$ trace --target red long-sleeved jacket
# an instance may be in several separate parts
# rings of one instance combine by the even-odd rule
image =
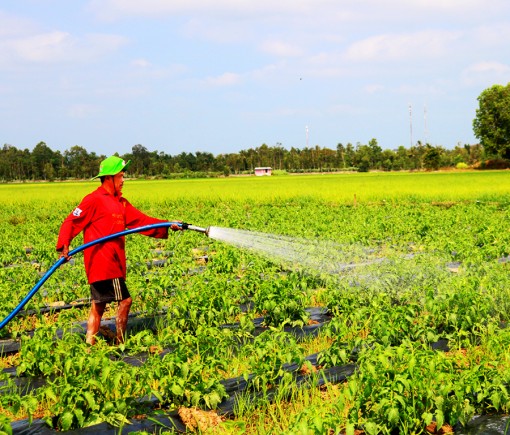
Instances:
[[[63,222],[60,229],[56,247],[57,251],[61,251],[65,244],[69,246],[74,237],[82,231],[84,232],[84,244],[111,234],[123,231],[127,228],[133,228],[168,221],[149,217],[130,204],[125,198],[113,196],[102,187],[98,189],[83,198],[80,204],[67,217]],[[84,250],[84,261],[88,282],[93,283],[97,281],[116,278],[126,278],[126,266],[125,243],[124,237],[120,237],[95,245]],[[164,227],[142,232],[141,234],[157,238],[168,238],[168,228]]]

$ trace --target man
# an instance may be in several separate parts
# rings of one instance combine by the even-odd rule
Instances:
[[[111,156],[101,162],[99,172],[93,179],[101,178],[101,186],[93,192],[84,197],[80,203],[63,222],[60,229],[56,248],[65,259],[69,260],[69,247],[72,240],[83,230],[84,244],[111,234],[123,231],[127,228],[133,228],[168,221],[149,217],[138,210],[122,197],[125,170],[129,167],[131,161],[126,162],[117,156]],[[118,237],[84,250],[84,263],[88,281],[90,285],[92,305],[87,325],[86,342],[92,345],[99,330],[101,319],[107,303],[118,301],[118,307],[116,321],[116,339],[119,344],[124,341],[129,311],[133,302],[126,285],[126,261],[124,237]],[[168,226],[141,232],[147,236],[164,239],[168,238]],[[170,228],[175,231],[183,228],[174,223]]]

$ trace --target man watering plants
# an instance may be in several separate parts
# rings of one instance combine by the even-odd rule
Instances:
[[[122,195],[124,173],[132,161],[127,162],[116,156],[111,156],[101,162],[98,175],[93,178],[101,180],[101,186],[83,198],[81,202],[67,217],[62,223],[59,233],[56,248],[65,259],[69,260],[69,247],[73,239],[83,230],[85,244],[106,236],[132,228],[168,221],[147,216],[132,205]],[[132,303],[132,299],[126,285],[126,258],[124,237],[118,237],[92,246],[84,250],[84,262],[91,293],[91,309],[87,325],[86,342],[94,345],[106,304],[113,302],[118,302],[116,322],[116,339],[118,343],[124,341],[129,311]],[[141,233],[147,236],[164,239],[168,238],[168,227],[149,229]],[[176,223],[169,227],[175,231],[183,228]]]

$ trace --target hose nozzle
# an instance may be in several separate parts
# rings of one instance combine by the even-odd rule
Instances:
[[[182,228],[185,230],[190,230],[203,233],[207,236],[209,236],[209,233],[210,227],[205,228],[196,226],[188,223],[182,223]]]

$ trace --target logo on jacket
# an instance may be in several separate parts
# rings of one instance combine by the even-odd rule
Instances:
[[[73,216],[79,217],[81,215],[82,211],[80,208],[76,207],[74,211],[72,212]]]

